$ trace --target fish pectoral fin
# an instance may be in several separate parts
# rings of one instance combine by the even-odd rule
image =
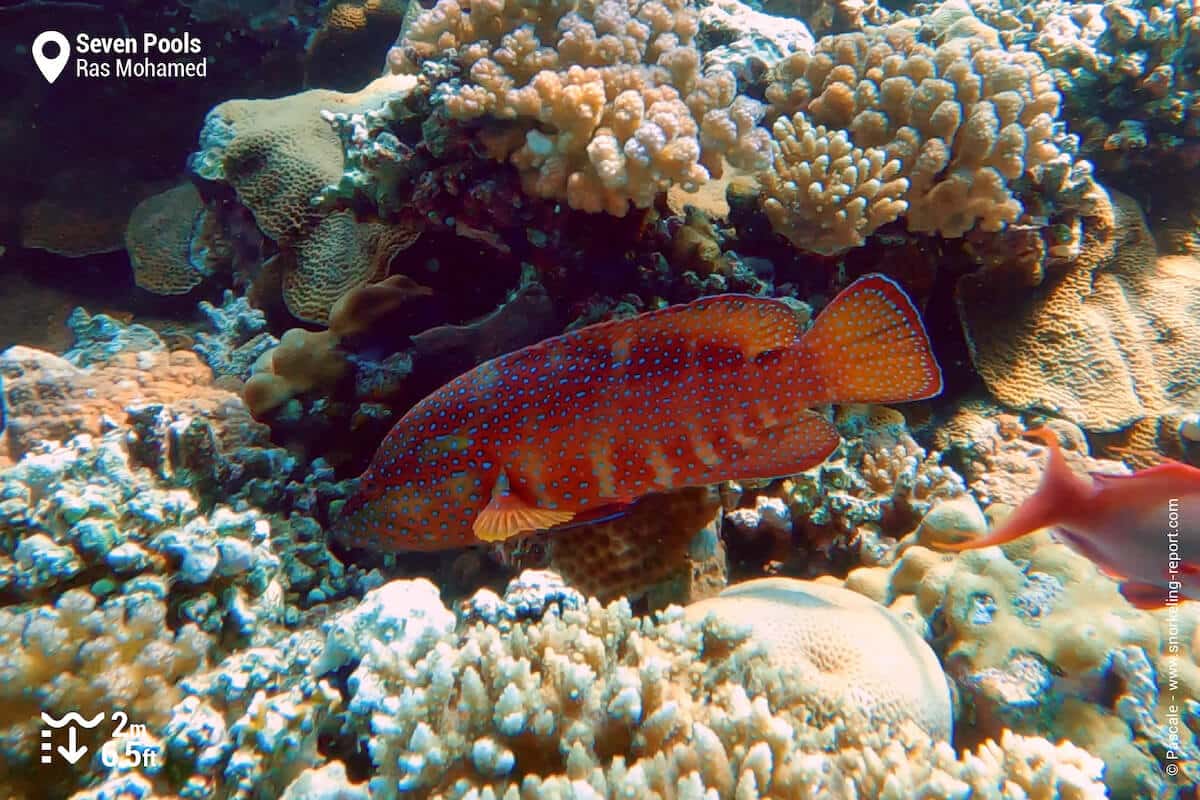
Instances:
[[[475,519],[473,529],[475,536],[483,542],[496,542],[505,540],[522,533],[547,529],[569,522],[575,516],[574,512],[534,507],[527,504],[515,495],[497,493]]]
[[[1165,588],[1152,584],[1140,582],[1124,582],[1119,586],[1119,591],[1131,605],[1142,610],[1153,610],[1163,608],[1166,604],[1167,592]]]
[[[821,415],[808,410],[793,420],[768,428],[761,432],[747,448],[737,465],[740,478],[772,478],[795,474],[822,463],[837,449],[841,440],[836,428]]]

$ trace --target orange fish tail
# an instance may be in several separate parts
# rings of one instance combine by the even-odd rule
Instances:
[[[1031,533],[1067,522],[1065,518],[1074,510],[1087,507],[1092,490],[1090,482],[1071,471],[1062,453],[1057,436],[1047,429],[1039,428],[1027,432],[1026,436],[1041,441],[1048,449],[1048,460],[1038,489],[1012,512],[1001,525],[985,536],[954,544],[938,544],[939,549],[959,551],[1004,544]]]
[[[917,309],[901,287],[886,276],[875,274],[860,278],[835,297],[801,339],[800,346],[820,379],[824,390],[824,402],[849,403],[880,403],[914,401],[936,396],[943,389],[942,376]]]

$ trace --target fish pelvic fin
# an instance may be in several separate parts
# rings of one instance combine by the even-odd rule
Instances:
[[[943,389],[942,375],[917,309],[900,286],[883,275],[873,274],[858,279],[834,298],[801,339],[801,346],[822,381],[828,403],[880,403],[914,401],[937,396]]]
[[[574,512],[536,507],[529,504],[511,491],[507,477],[501,473],[489,502],[478,515],[472,525],[474,535],[483,542],[500,542],[524,533],[548,529],[570,522],[575,516]]]
[[[1025,434],[1044,443],[1048,451],[1048,459],[1038,489],[1012,511],[1002,524],[986,535],[962,542],[935,544],[939,549],[957,551],[975,549],[1004,544],[1039,530],[1063,524],[1065,515],[1089,507],[1089,499],[1093,492],[1090,482],[1071,471],[1063,455],[1056,435],[1047,429],[1037,428]]]

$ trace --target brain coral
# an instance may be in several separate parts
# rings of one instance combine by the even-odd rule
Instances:
[[[508,160],[517,167],[528,194],[565,200],[573,208],[623,216],[631,205],[648,208],[659,194],[676,185],[692,191],[721,169],[721,156],[738,168],[758,168],[766,164],[767,132],[755,127],[762,110],[758,103],[738,94],[734,74],[718,68],[702,75],[700,53],[694,41],[699,27],[695,10],[683,0],[566,0],[440,0],[434,8],[415,18],[403,45],[409,58],[420,63],[453,52],[463,79],[440,88],[449,117],[460,120],[487,119],[501,124],[484,134],[484,143],[495,158]]]
[[[1200,361],[1200,266],[1193,256],[1159,257],[1142,213],[1133,200],[1113,192],[1112,200],[1100,189],[1093,214],[1085,219],[1082,251],[1066,271],[1050,277],[1038,288],[1005,301],[967,275],[957,286],[959,309],[975,366],[994,396],[1008,407],[1047,412],[1070,419],[1090,431],[1117,431],[1145,418],[1158,417],[1173,406],[1196,407],[1200,402],[1200,376],[1194,368]]]
[[[918,42],[911,28],[897,27],[821,38],[813,53],[795,53],[775,66],[766,96],[777,119],[774,171],[764,175],[765,207],[775,229],[800,246],[826,253],[856,246],[878,226],[904,213],[909,230],[957,237],[974,228],[995,232],[1018,219],[1024,210],[1012,187],[1024,180],[1051,192],[1059,188],[1070,172],[1071,156],[1061,148],[1055,127],[1060,97],[1048,72],[1036,54],[999,49],[980,36],[954,38],[934,48]]]
[[[200,195],[192,184],[186,183],[145,199],[132,210],[125,234],[125,245],[129,255],[137,285],[158,294],[183,294],[202,282],[210,270],[202,254],[195,252],[193,245],[205,211]]]
[[[753,641],[764,644],[772,664],[797,671],[796,680],[815,718],[849,720],[861,714],[867,727],[892,726],[911,719],[937,739],[949,740],[953,720],[949,690],[940,664],[929,646],[897,617],[876,602],[839,586],[785,578],[765,578],[734,585],[712,598],[688,605],[687,618],[697,620],[713,615],[726,625],[749,626]]]
[[[414,242],[419,231],[398,226],[356,222],[351,211],[327,212],[315,206],[312,199],[328,184],[336,184],[342,176],[342,144],[321,113],[354,113],[381,107],[387,100],[405,96],[415,83],[410,76],[389,76],[376,80],[358,92],[349,94],[325,90],[312,90],[275,100],[228,100],[210,111],[202,131],[200,150],[191,158],[191,167],[200,177],[231,185],[241,203],[251,211],[260,229],[281,247],[284,299],[291,313],[304,320],[325,323],[332,304],[349,289],[382,277],[393,254]]]

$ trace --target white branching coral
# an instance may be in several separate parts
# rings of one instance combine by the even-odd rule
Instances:
[[[809,709],[801,679],[780,666],[750,631],[711,617],[691,622],[677,606],[654,619],[634,617],[624,600],[602,608],[595,599],[583,603],[555,597],[541,618],[516,621],[506,632],[477,618],[447,632],[432,584],[397,581],[367,595],[363,606],[402,596],[421,611],[411,622],[398,619],[375,628],[358,624],[375,612],[332,619],[327,630],[357,634],[332,643],[334,650],[357,649],[362,657],[349,679],[348,721],[365,740],[375,766],[370,783],[371,797],[467,798],[766,797],[959,797],[974,793],[996,798],[1041,797],[1103,798],[1102,761],[1075,746],[1009,734],[961,757],[909,720],[871,726],[849,720],[825,724]],[[510,601],[481,593],[465,605],[476,611]]]
[[[775,230],[805,248],[829,253],[855,246],[877,226],[904,213],[908,230],[959,237],[974,228],[993,233],[1016,221],[1024,210],[1012,187],[1023,180],[1050,194],[1063,188],[1071,173],[1072,155],[1064,151],[1055,125],[1061,100],[1050,74],[1037,54],[1000,49],[982,36],[955,37],[934,48],[917,42],[911,29],[893,27],[884,30],[824,37],[812,53],[795,53],[777,65],[766,96],[784,126],[776,125],[775,174],[766,176],[767,209]],[[799,153],[836,152],[854,159],[854,163],[831,156],[823,172],[801,170]],[[882,200],[873,205],[871,191],[884,192]],[[898,191],[900,178],[908,180],[905,192]],[[796,198],[798,191],[810,192],[811,198]]]
[[[763,169],[769,158],[769,136],[757,124],[763,113],[760,103],[738,94],[734,74],[718,68],[702,74],[700,53],[694,42],[698,27],[696,11],[684,0],[442,0],[414,21],[403,44],[408,58],[419,63],[448,55],[461,70],[461,82],[445,83],[438,89],[449,115],[456,120],[490,120],[481,137],[492,156],[516,165],[527,193],[565,201],[574,208],[623,216],[631,205],[648,208],[659,194],[676,185],[690,192],[722,170],[722,160],[749,170]]]
[[[798,247],[820,253],[832,253],[863,244],[867,236],[882,225],[897,220],[909,205],[903,198],[909,187],[909,180],[900,176],[901,162],[889,158],[883,149],[854,147],[845,131],[829,131],[824,125],[814,126],[802,112],[791,118],[781,116],[773,125],[776,146],[774,169],[764,173],[761,180],[765,196],[763,207],[774,229]]]

